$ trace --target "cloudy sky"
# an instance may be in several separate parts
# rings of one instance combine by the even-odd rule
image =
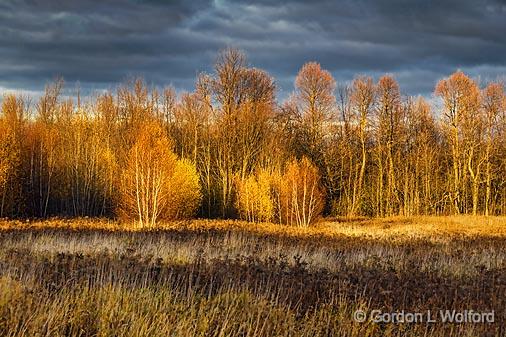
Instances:
[[[28,93],[37,93],[55,76],[61,75],[70,83],[79,81],[81,88],[88,90],[111,88],[129,76],[140,75],[155,85],[172,85],[181,90],[191,90],[197,73],[211,70],[217,51],[228,46],[240,48],[247,52],[249,64],[268,70],[276,79],[282,98],[292,90],[294,77],[303,63],[316,60],[332,73],[338,81],[349,81],[358,73],[376,77],[383,73],[394,73],[406,94],[430,95],[437,80],[459,68],[484,82],[506,76],[506,1],[478,0],[367,0],[259,1],[255,2],[224,0],[207,1],[155,0],[0,0],[0,90],[23,90]]]

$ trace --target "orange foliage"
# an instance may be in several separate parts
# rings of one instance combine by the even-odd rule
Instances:
[[[328,121],[334,109],[335,101],[334,90],[336,86],[335,80],[329,72],[321,68],[320,64],[313,62],[308,62],[302,67],[297,76],[295,82],[297,103],[301,113],[310,132],[315,137],[322,134],[323,123]]]
[[[479,98],[479,90],[475,81],[471,79],[461,71],[457,71],[446,79],[439,81],[435,89],[435,94],[442,98],[446,108],[445,115],[454,123],[458,123],[461,118],[465,118],[470,112],[474,111],[478,108]]]
[[[8,95],[3,98],[1,113],[0,124],[0,217],[4,216],[8,208],[14,208],[17,202],[16,197],[19,193],[20,183],[20,174],[22,143],[22,130],[24,121],[25,105],[23,100],[13,95]]]
[[[284,174],[278,183],[277,189],[279,194],[277,199],[278,201],[278,211],[281,221],[286,224],[302,227],[306,227],[317,220],[323,210],[324,202],[324,191],[320,183],[320,176],[317,168],[313,165],[309,159],[304,158],[300,161],[294,160],[290,162]]]
[[[169,220],[194,216],[199,205],[201,197],[197,173],[195,167],[187,161],[180,161],[171,150],[171,145],[168,138],[157,124],[151,123],[145,125],[140,132],[137,140],[129,152],[126,167],[122,175],[120,205],[118,211],[121,216],[130,219],[136,219],[139,226],[153,227],[159,219]]]

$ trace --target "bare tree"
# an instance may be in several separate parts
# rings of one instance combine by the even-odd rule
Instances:
[[[453,170],[453,187],[451,191],[451,195],[454,208],[454,212],[458,214],[464,211],[463,196],[465,183],[464,176],[466,169],[464,165],[467,156],[468,169],[472,172],[472,167],[474,155],[473,143],[470,148],[466,148],[465,139],[463,133],[465,124],[472,123],[472,118],[479,109],[479,92],[477,84],[462,72],[458,71],[453,74],[449,77],[440,81],[437,85],[435,90],[435,94],[443,99],[444,107],[444,123],[445,129],[451,148],[451,154]],[[473,184],[478,184],[478,172],[473,172]]]
[[[358,132],[358,136],[360,143],[360,154],[361,158],[358,171],[357,177],[354,181],[353,185],[352,204],[350,211],[349,210],[350,215],[354,215],[361,206],[363,195],[363,187],[367,162],[367,152],[366,145],[368,138],[370,113],[371,114],[374,103],[374,96],[375,98],[374,86],[371,78],[359,77],[354,80],[352,85],[351,102],[353,114],[353,121]]]
[[[482,99],[482,107],[484,115],[485,141],[485,153],[484,158],[486,167],[485,168],[485,179],[486,183],[485,202],[485,215],[489,216],[492,193],[492,187],[493,179],[495,179],[499,168],[493,161],[493,157],[500,156],[498,144],[500,144],[499,138],[500,136],[501,116],[506,110],[506,95],[504,91],[504,87],[502,83],[491,83],[483,90]]]
[[[322,137],[324,132],[323,128],[327,125],[335,111],[335,98],[334,91],[336,86],[335,81],[329,72],[321,68],[320,64],[313,62],[309,62],[302,67],[297,76],[295,82],[295,97],[299,112],[302,116],[304,125],[306,126],[309,133],[310,140],[316,142]]]
[[[397,148],[399,140],[401,127],[401,98],[399,86],[393,77],[387,75],[380,78],[376,87],[378,102],[376,112],[376,153],[378,169],[378,183],[377,187],[378,199],[377,198],[379,215],[392,215],[398,212],[399,199],[396,172],[396,162]],[[386,176],[386,187],[384,180]]]

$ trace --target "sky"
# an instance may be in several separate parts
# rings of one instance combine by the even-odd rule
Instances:
[[[506,0],[357,0],[269,1],[195,0],[0,0],[0,92],[15,91],[36,95],[55,77],[62,76],[71,86],[78,82],[82,91],[114,89],[118,83],[132,76],[143,76],[148,83],[158,86],[172,85],[179,91],[192,90],[198,72],[211,72],[218,51],[229,46],[245,50],[250,65],[264,69],[276,78],[279,98],[287,97],[293,87],[294,78],[304,62],[317,61],[341,83],[349,82],[357,75],[367,75],[377,78],[385,73],[394,74],[405,94],[430,96],[437,81],[459,68],[483,83],[493,80],[506,78]]]

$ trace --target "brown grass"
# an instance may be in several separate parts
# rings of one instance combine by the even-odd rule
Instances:
[[[506,216],[495,217],[461,215],[463,216],[441,216],[393,217],[369,219],[365,218],[344,218],[324,219],[318,223],[307,228],[266,223],[253,223],[235,220],[193,220],[166,222],[159,223],[155,230],[176,230],[207,231],[211,230],[244,231],[265,235],[279,235],[291,237],[321,237],[330,238],[342,236],[366,238],[377,240],[402,240],[423,239],[446,240],[465,237],[489,237],[506,238]],[[82,218],[74,219],[55,218],[48,220],[0,220],[0,230],[13,229],[38,229],[57,228],[78,230],[141,231],[145,230],[132,224],[109,219]]]
[[[12,336],[330,336],[503,336],[506,331],[506,253],[505,218],[465,217],[423,217],[419,218],[356,219],[330,219],[307,229],[231,221],[214,221],[202,220],[162,224],[156,231],[124,230],[125,224],[101,219],[54,219],[46,221],[0,221],[0,335]],[[359,323],[353,320],[353,312],[359,308],[369,312],[375,308],[387,312],[404,310],[408,312],[445,309],[485,311],[494,310],[496,322],[492,324],[380,324],[371,322]]]

